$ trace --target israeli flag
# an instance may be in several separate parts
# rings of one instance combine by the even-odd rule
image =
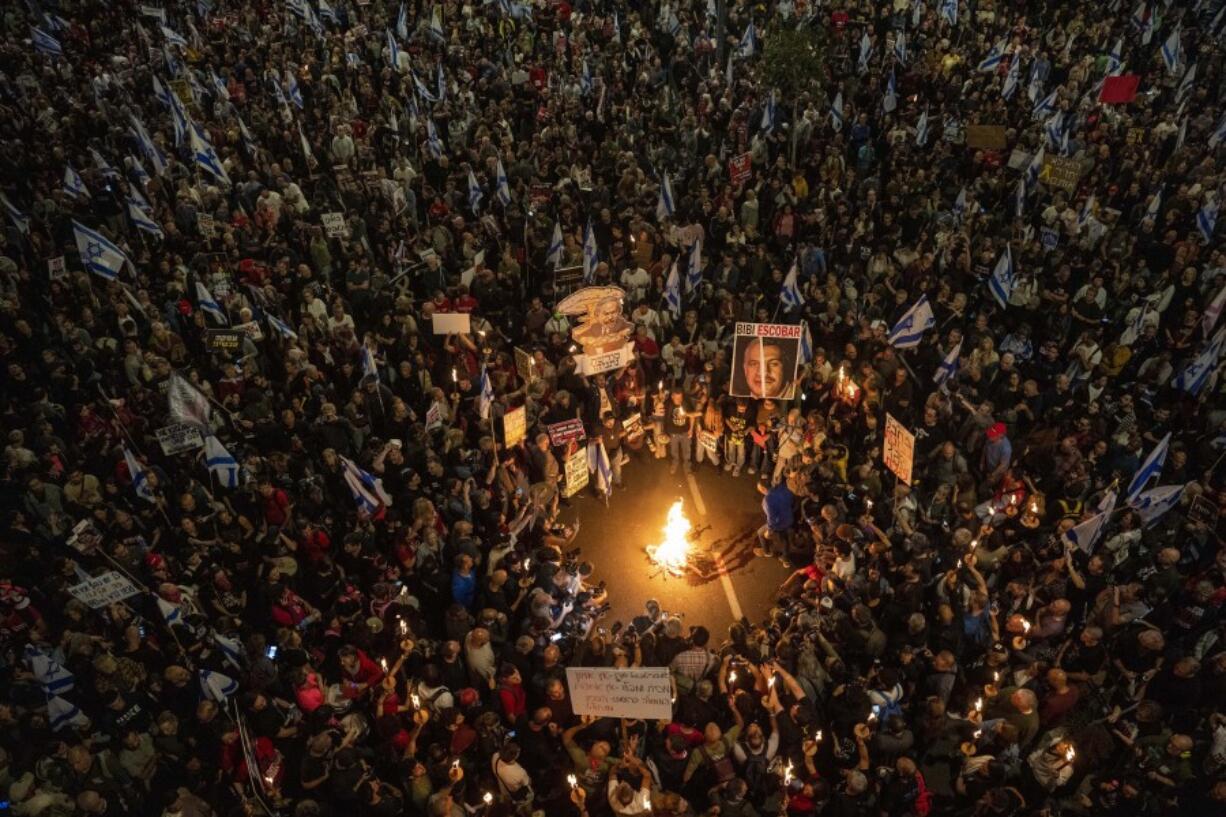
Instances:
[[[373,377],[377,382],[381,379],[373,351],[370,347],[363,345],[361,353],[361,365],[364,378],[365,376]]]
[[[1131,22],[1134,28],[1144,34],[1148,32],[1152,29],[1152,22],[1150,12],[1148,8],[1148,3],[1142,0],[1131,18]]]
[[[959,366],[960,354],[962,342],[960,340],[956,346],[950,351],[939,365],[933,376],[933,383],[940,387],[956,374]]]
[[[788,310],[798,309],[804,304],[805,300],[798,283],[798,268],[795,260],[784,279],[780,293],[781,304]]]
[[[1153,310],[1151,304],[1147,301],[1135,309],[1135,314],[1122,333],[1117,343],[1121,346],[1131,346],[1142,334],[1149,315]]]
[[[280,318],[266,311],[265,315],[271,327],[281,336],[285,338],[296,340],[298,336],[294,330],[290,326],[290,325]]]
[[[1015,286],[1015,271],[1011,255],[1011,249],[1007,244],[988,280],[988,287],[994,298],[1002,308],[1007,308],[1009,299]]]
[[[193,157],[196,165],[207,172],[226,187],[231,187],[231,182],[217,154],[207,136],[197,124],[191,123],[189,131]]]
[[[562,259],[564,246],[563,235],[560,223],[555,223],[555,225],[546,258],[546,263],[550,268],[555,269],[560,265]]]
[[[511,203],[512,198],[507,177],[500,157],[498,157],[496,167],[496,186],[495,197],[500,204],[505,208]]]
[[[145,470],[135,458],[128,448],[124,445],[123,450],[124,459],[129,472],[133,488],[138,496],[147,501],[154,502],[156,498],[152,488],[149,484]]]
[[[126,264],[130,264],[128,257],[119,247],[99,233],[75,221],[73,223],[75,240],[82,263],[86,270],[109,280],[116,279]]]
[[[417,94],[430,103],[436,103],[440,101],[434,92],[433,92],[423,83],[421,79],[414,74],[413,77],[414,86]]]
[[[1226,284],[1218,290],[1204,310],[1202,320],[1202,330],[1207,337],[1213,330],[1226,304]]]
[[[595,274],[598,263],[598,250],[590,218],[589,219],[586,226],[583,248],[583,257],[584,279],[585,283],[591,283],[594,279]]]
[[[55,37],[38,27],[33,27],[31,30],[31,40],[36,52],[53,57],[63,57],[63,49],[60,43]]]
[[[432,157],[436,159],[441,158],[443,154],[442,144],[440,140],[433,122],[431,118],[426,118],[427,134],[427,146]]]
[[[897,99],[895,75],[892,68],[887,81],[887,85],[882,104],[883,109],[885,113],[891,113],[897,108]]]
[[[75,198],[90,198],[90,194],[81,177],[71,166],[66,166],[64,175],[63,186],[63,191]]]
[[[91,157],[96,169],[101,173],[104,178],[119,179],[122,175],[94,148],[90,146],[89,150]]]
[[[71,691],[75,683],[75,676],[67,670],[52,656],[29,643],[24,649],[24,656],[36,681],[42,685],[45,693],[49,695],[57,695]]]
[[[861,40],[859,42],[859,52],[857,64],[858,73],[863,74],[868,71],[872,52],[872,43],[869,37],[866,29],[862,34]]]
[[[236,114],[235,118],[239,127],[240,135],[245,147],[250,154],[255,155],[258,149],[256,142],[241,117]]]
[[[359,511],[374,516],[381,512],[384,507],[392,505],[392,498],[387,495],[382,486],[381,481],[359,467],[353,462],[344,456],[340,457],[344,478],[358,507]]]
[[[1022,218],[1025,212],[1027,198],[1029,191],[1026,178],[1025,176],[1019,179],[1015,195],[1015,217]]]
[[[907,60],[907,47],[905,31],[899,31],[894,46],[894,55],[897,61],[901,64],[905,64]]]
[[[702,241],[701,237],[697,237],[691,249],[688,261],[687,278],[686,282],[687,290],[691,292],[699,287],[702,281],[703,274]]]
[[[244,662],[244,651],[238,639],[213,632],[213,639],[225,660],[237,669],[241,670]]]
[[[326,0],[318,0],[318,11],[320,18],[329,22],[335,25],[339,25],[339,17],[336,12]]]
[[[308,4],[307,9],[307,18],[306,22],[316,36],[322,38],[324,33],[324,28],[321,20],[318,14]]]
[[[666,283],[664,294],[669,311],[675,318],[679,318],[681,314],[681,283],[676,262],[675,260],[670,269],[670,273]]]
[[[1182,485],[1162,486],[1141,493],[1135,499],[1128,503],[1132,510],[1137,513],[1146,527],[1152,524],[1169,511],[1178,506],[1186,488],[1186,484]]]
[[[12,203],[4,193],[0,191],[0,206],[2,206],[14,226],[20,233],[28,235],[30,230],[30,218]]]
[[[407,11],[405,4],[402,2],[399,7],[396,25],[396,32],[401,39],[408,39],[409,35]]]
[[[840,90],[836,95],[831,107],[831,122],[832,128],[836,133],[841,131],[844,124],[844,114],[843,97]]]
[[[1161,472],[1168,452],[1171,434],[1168,432],[1154,447],[1133,476],[1128,486],[1125,496],[1126,503],[1131,504],[1145,489],[1150,480],[1158,476]]]
[[[1160,212],[1162,203],[1163,191],[1164,186],[1160,184],[1154,195],[1150,200],[1147,207],[1145,218],[1152,220],[1156,220]]]
[[[1197,71],[1197,63],[1193,62],[1184,73],[1176,92],[1176,105],[1183,105],[1193,90]]]
[[[494,394],[490,378],[485,365],[483,365],[481,370],[480,381],[480,391],[478,397],[478,413],[481,420],[489,420],[491,406],[494,400]]]
[[[1059,89],[1054,89],[1041,99],[1037,101],[1032,109],[1032,118],[1036,120],[1057,113],[1057,101]]]
[[[47,702],[48,722],[54,732],[57,732],[68,726],[78,727],[79,728],[88,726],[90,722],[87,716],[82,713],[79,708],[58,695],[50,698]]]
[[[762,117],[760,123],[760,129],[768,133],[774,130],[777,113],[775,94],[773,89],[764,105]]]
[[[206,698],[218,703],[224,703],[239,690],[239,685],[235,680],[221,673],[206,669],[201,669],[198,674],[200,686],[203,694]]]
[[[967,205],[967,196],[965,187],[962,187],[954,203],[953,212],[957,220],[961,222],[965,214]]]
[[[1226,140],[1226,112],[1221,118],[1215,126],[1213,131],[1210,135],[1208,141],[1209,147],[1213,149]]]
[[[811,362],[814,358],[814,348],[808,321],[803,319],[801,323],[802,331],[799,353],[799,358],[801,365],[805,365]]]
[[[996,70],[1004,59],[1007,40],[1002,40],[993,46],[986,57],[977,65],[977,70],[981,72],[991,72]]]
[[[738,55],[742,58],[747,58],[751,56],[755,53],[757,45],[757,36],[756,29],[751,19],[738,45]]]
[[[1020,81],[1020,59],[1015,55],[1014,59],[1012,60],[1002,88],[1002,96],[1007,102],[1016,91]]]
[[[920,116],[917,126],[915,144],[920,147],[925,147],[928,137],[929,125],[928,109],[926,105]]]
[[[1198,212],[1196,218],[1197,228],[1201,236],[1201,243],[1208,245],[1214,232],[1219,209],[1218,202],[1213,198],[1209,198]]]
[[[903,349],[912,348],[919,345],[925,332],[937,323],[926,295],[922,295],[917,301],[900,319],[892,329],[887,341],[896,348]]]
[[[400,54],[397,42],[392,32],[389,28],[386,32],[386,38],[389,57],[389,65],[395,71],[400,71]]]
[[[467,177],[467,186],[468,204],[471,211],[475,214],[479,213],[480,209],[480,204],[484,195],[478,184],[473,171],[469,169]]]
[[[1186,392],[1197,397],[1216,369],[1221,354],[1226,327],[1223,327],[1192,361],[1171,380],[1172,387]]]
[[[213,434],[205,436],[204,447],[205,463],[209,471],[222,487],[231,488],[238,488],[240,468],[236,460]]]
[[[1177,74],[1177,70],[1181,59],[1181,36],[1180,26],[1177,25],[1170,35],[1161,47],[1161,56],[1169,74],[1173,75]]]
[[[196,289],[197,301],[200,309],[212,317],[219,323],[223,325],[228,325],[228,319],[224,310],[220,304],[216,301],[203,283],[196,280]]]
[[[287,90],[289,100],[300,110],[304,108],[304,101],[296,78],[292,72],[287,72]]]
[[[185,49],[188,47],[188,41],[178,33],[163,24],[160,29],[168,45],[175,46]]]
[[[1044,126],[1046,135],[1048,142],[1054,148],[1060,147],[1065,140],[1067,135],[1064,128],[1063,121],[1064,117],[1062,113],[1058,112],[1050,117]]]
[[[160,239],[164,239],[164,232],[158,223],[148,214],[144,208],[130,196],[127,200],[127,213],[134,227],[141,231],[151,234]]]
[[[1079,211],[1077,221],[1077,226],[1079,231],[1083,228],[1090,218],[1094,211],[1095,201],[1095,197],[1092,192]]]
[[[674,202],[667,172],[663,172],[656,208],[656,215],[658,220],[661,221],[672,217],[675,211]]]
[[[289,12],[300,19],[306,19],[306,4],[305,0],[286,0],[286,7]]]
[[[1110,512],[1101,512],[1066,531],[1063,535],[1064,539],[1068,545],[1078,547],[1087,555],[1092,554],[1094,546],[1101,534],[1110,516]]]
[[[1038,183],[1045,157],[1046,145],[1040,145],[1039,149],[1032,158],[1027,167],[1024,177],[1028,191]]]
[[[432,9],[428,32],[433,37],[440,42],[445,42],[445,34],[441,19],[441,14],[438,6],[436,4]]]
[[[447,86],[443,69],[442,62],[437,65],[436,84],[437,94],[440,101],[445,101],[447,94]]]
[[[1121,72],[1123,68],[1123,58],[1124,38],[1120,37],[1115,44],[1107,54],[1108,63],[1107,68],[1107,76],[1114,76]]]
[[[602,438],[598,436],[594,442],[588,444],[589,471],[593,472],[595,476],[595,486],[598,492],[607,498],[613,491],[612,472],[607,453]]]
[[[155,74],[152,78],[152,85],[155,97],[158,101],[168,108],[172,107],[172,101],[171,94]]]
[[[136,139],[142,154],[153,165],[155,173],[160,176],[164,175],[168,168],[165,156],[153,141],[142,122],[134,115],[130,115],[130,122],[131,126],[130,131]],[[166,102],[169,106],[169,97]]]
[[[943,18],[952,26],[957,24],[958,18],[958,0],[942,0],[940,13]]]

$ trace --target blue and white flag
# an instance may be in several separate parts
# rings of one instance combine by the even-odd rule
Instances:
[[[563,235],[560,223],[555,222],[555,225],[547,253],[546,260],[547,265],[552,269],[556,269],[560,264],[563,256],[564,244]]]
[[[29,234],[30,228],[30,217],[22,211],[10,201],[6,194],[0,191],[0,204],[18,232],[25,234]]]
[[[196,165],[211,175],[225,186],[230,188],[231,182],[223,166],[221,161],[207,136],[197,124],[191,123],[189,129],[192,154]]]
[[[1226,141],[1226,113],[1224,113],[1221,118],[1215,126],[1213,132],[1209,135],[1208,144],[1211,149],[1215,149],[1220,144]]]
[[[171,94],[155,74],[152,78],[152,85],[155,98],[166,107],[169,108],[172,106],[172,99]]]
[[[306,0],[286,0],[286,9],[297,18],[305,20],[307,15],[307,9]]]
[[[376,382],[381,380],[376,360],[372,349],[368,345],[363,345],[360,353],[361,361],[361,368],[364,377],[372,377]]]
[[[292,72],[287,72],[287,93],[289,101],[300,110],[304,108],[304,100],[296,78]]]
[[[845,121],[844,114],[843,97],[841,91],[839,91],[833,101],[831,107],[831,122],[832,128],[836,133],[841,131]],[[1226,121],[1226,116],[1223,120]]]
[[[134,491],[141,498],[149,502],[154,502],[156,497],[152,488],[148,481],[147,473],[128,448],[124,445],[123,453]]]
[[[1161,486],[1141,493],[1134,499],[1127,504],[1141,519],[1144,526],[1151,525],[1167,512],[1178,506],[1186,488],[1186,484],[1181,485]]]
[[[1215,198],[1210,197],[1198,212],[1196,218],[1197,228],[1201,237],[1201,243],[1206,245],[1210,243],[1214,231],[1219,210],[1219,205]]]
[[[61,665],[53,656],[31,644],[27,644],[24,651],[24,656],[36,681],[42,685],[45,693],[49,695],[57,695],[71,691],[74,687],[75,681],[75,676]]]
[[[1087,555],[1092,554],[1094,546],[1101,534],[1110,516],[1110,512],[1101,512],[1066,531],[1063,535],[1064,539],[1069,546],[1074,546],[1081,549]]]
[[[163,24],[159,28],[168,45],[175,46],[185,49],[188,48],[188,41],[181,35]]]
[[[1203,312],[1201,323],[1203,333],[1207,336],[1212,332],[1224,309],[1226,309],[1226,285],[1223,285],[1209,301]]]
[[[915,144],[920,147],[925,147],[929,133],[929,125],[928,108],[926,105],[921,114],[917,124],[916,133]]]
[[[1093,214],[1095,205],[1095,197],[1092,192],[1078,212],[1077,223],[1078,231],[1083,228]]]
[[[440,102],[438,97],[414,72],[412,76],[415,89],[418,95],[432,104]]]
[[[204,444],[205,463],[210,473],[222,487],[231,488],[237,488],[239,484],[240,467],[237,461],[215,436],[211,434],[205,437]]]
[[[1131,347],[1141,335],[1148,321],[1149,315],[1156,312],[1148,300],[1142,302],[1141,306],[1135,308],[1135,315],[1122,332],[1117,345]]]
[[[775,92],[773,88],[770,94],[764,105],[762,117],[760,123],[760,129],[768,133],[772,132],[775,126],[777,118],[777,112]]]
[[[989,289],[994,298],[1002,308],[1007,308],[1009,300],[1012,294],[1016,281],[1015,271],[1012,259],[1010,246],[1006,245],[1005,249],[1001,254],[988,282]]]
[[[1107,76],[1115,76],[1123,71],[1123,56],[1124,38],[1120,37],[1112,48],[1108,52]]]
[[[700,235],[695,241],[692,247],[689,255],[687,273],[686,286],[687,292],[692,292],[700,286],[703,276],[702,240]]]
[[[669,310],[675,319],[680,317],[681,313],[681,281],[677,266],[675,259],[670,269],[670,273],[667,279],[664,293],[666,302]]]
[[[399,37],[406,40],[409,38],[409,33],[407,11],[405,4],[402,2],[399,7],[396,25],[396,32]]]
[[[239,128],[241,138],[246,149],[250,154],[255,155],[258,150],[258,146],[242,118],[236,114],[235,118]]]
[[[671,186],[667,172],[663,172],[656,208],[656,214],[657,220],[662,221],[674,215],[675,209]]]
[[[1037,120],[1053,114],[1057,112],[1057,102],[1059,88],[1053,90],[1035,103],[1032,109],[1032,118]]]
[[[1067,133],[1064,127],[1064,115],[1060,112],[1055,112],[1044,125],[1045,133],[1048,143],[1055,149],[1060,148],[1067,140]]]
[[[318,9],[319,17],[335,25],[339,25],[339,17],[336,12],[326,0],[318,0]]]
[[[441,13],[437,4],[432,9],[428,30],[428,34],[440,42],[445,42],[446,37],[441,18]]]
[[[1193,62],[1189,66],[1181,79],[1176,91],[1175,101],[1177,106],[1184,104],[1191,93],[1194,87],[1197,70],[1197,63]]]
[[[887,80],[887,84],[883,99],[882,106],[885,113],[891,113],[897,108],[897,98],[895,74],[892,68]]]
[[[437,65],[436,84],[437,94],[439,101],[445,101],[447,94],[447,85],[441,60]]]
[[[130,264],[128,257],[119,247],[99,233],[75,221],[73,223],[75,240],[82,263],[86,270],[109,280],[116,279],[126,264]]]
[[[127,214],[133,225],[139,230],[153,235],[160,239],[164,239],[164,230],[140,204],[131,197],[127,198]]]
[[[275,330],[277,334],[285,338],[296,340],[298,336],[291,326],[283,320],[270,312],[265,311],[265,315],[271,327]]]
[[[962,342],[960,340],[938,366],[933,377],[933,381],[937,386],[941,386],[951,378],[956,375],[959,365],[960,355]]]
[[[165,156],[153,141],[141,120],[134,115],[130,115],[130,131],[136,139],[142,154],[152,165],[156,174],[161,176],[166,173],[168,166]],[[168,108],[170,104],[169,95],[166,99]]]
[[[61,43],[53,36],[39,27],[33,27],[31,30],[31,40],[36,52],[46,55],[56,57],[63,57],[63,49]]]
[[[962,187],[954,202],[953,213],[959,224],[965,216],[967,204],[967,197],[966,188]]]
[[[209,72],[211,84],[217,97],[223,100],[229,100],[230,98],[228,87],[223,79],[210,67]]]
[[[480,205],[484,195],[472,170],[469,168],[467,176],[467,195],[468,205],[470,209],[474,214],[478,214],[480,210]]]
[[[1180,26],[1176,25],[1174,29],[1161,47],[1161,56],[1169,74],[1173,76],[1178,73],[1178,67],[1182,58],[1181,43],[1181,35]]]
[[[799,351],[799,359],[801,365],[806,365],[814,359],[814,348],[808,320],[801,320],[802,332]]]
[[[228,325],[228,320],[225,311],[222,307],[213,297],[205,285],[201,281],[196,281],[196,289],[197,301],[200,309],[213,318],[219,323],[223,325]]]
[[[977,65],[977,70],[981,72],[991,72],[997,70],[1004,59],[1005,55],[1005,51],[1008,45],[1007,40],[1002,40],[993,46],[986,57]]]
[[[890,345],[900,349],[912,348],[919,345],[925,332],[936,324],[935,317],[926,295],[921,295],[914,305],[902,316],[892,329],[888,337]]]
[[[500,157],[498,157],[496,167],[496,185],[495,198],[504,207],[508,207],[512,199],[507,177]]]
[[[213,639],[222,655],[225,660],[237,669],[241,670],[244,662],[244,651],[238,639],[213,632]]]
[[[117,179],[121,178],[121,174],[113,167],[99,151],[90,146],[89,151],[95,167],[101,174],[105,178]]]
[[[396,40],[391,30],[387,28],[386,33],[386,38],[388,53],[388,64],[395,71],[400,71],[400,51]]]
[[[1019,178],[1016,190],[1015,199],[1015,216],[1020,219],[1024,216],[1029,189],[1025,175]]]
[[[1012,60],[1002,88],[1002,96],[1005,100],[1009,100],[1013,96],[1017,89],[1020,81],[1020,60],[1017,54]]]
[[[479,382],[478,409],[479,418],[483,420],[488,420],[490,416],[490,411],[494,398],[494,394],[491,381],[485,365],[483,365],[481,371]]]
[[[805,300],[798,282],[798,265],[794,261],[783,281],[780,293],[781,303],[786,310],[798,309],[804,304]]]
[[[1156,221],[1161,209],[1164,185],[1160,184],[1152,197],[1150,198],[1144,218]]]
[[[64,175],[63,186],[63,191],[75,198],[91,198],[90,194],[81,177],[71,166],[66,166]]]
[[[1186,392],[1194,396],[1198,396],[1216,369],[1222,352],[1224,338],[1226,338],[1226,327],[1222,327],[1192,361],[1173,378],[1171,382],[1172,387]]]
[[[237,681],[219,672],[201,668],[198,673],[199,682],[203,695],[208,699],[218,703],[224,703],[238,691],[239,687]]]
[[[897,35],[894,47],[894,55],[897,61],[901,64],[905,64],[907,60],[907,48],[906,35],[905,31],[899,31]]]
[[[359,467],[352,461],[345,457],[340,456],[343,475],[360,512],[364,512],[371,516],[377,515],[384,507],[392,505],[392,500],[383,489],[381,481]]]
[[[862,36],[859,42],[859,51],[857,63],[857,69],[858,73],[863,74],[868,72],[871,60],[872,50],[872,42],[866,29],[862,32]]]
[[[958,0],[941,0],[940,14],[951,26],[957,24],[958,18]]]
[[[80,728],[89,726],[90,722],[87,716],[82,713],[78,707],[58,695],[50,697],[47,702],[48,724],[55,733],[69,726]]]
[[[442,144],[434,124],[431,117],[426,119],[427,133],[427,145],[430,153],[433,158],[437,159],[443,157],[443,151]]]
[[[1146,489],[1149,482],[1160,475],[1168,452],[1171,435],[1169,431],[1154,447],[1146,457],[1132,477],[1125,493],[1125,502],[1130,504]]]
[[[591,222],[589,217],[585,230],[583,250],[584,283],[593,283],[597,266],[599,262],[598,249]]]
[[[925,10],[925,0],[913,0],[911,18],[911,28],[919,28],[923,14]]]
[[[1041,144],[1038,150],[1031,159],[1024,174],[1025,183],[1028,191],[1034,187],[1038,183],[1044,162],[1046,146]]]
[[[757,36],[756,29],[751,19],[739,43],[737,51],[739,57],[746,58],[753,56],[757,47]]]
[[[595,475],[595,488],[599,493],[607,498],[613,491],[612,471],[602,436],[597,436],[594,442],[589,443],[587,451],[589,471]]]

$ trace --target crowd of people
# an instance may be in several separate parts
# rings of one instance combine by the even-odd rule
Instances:
[[[1053,0],[486,0],[163,0],[29,0],[1,10],[0,339],[5,446],[0,575],[0,809],[21,817],[283,815],[851,817],[1212,814],[1226,811],[1225,406],[1220,368],[1226,259],[1216,213],[1226,184],[1223,0],[1076,3]],[[617,577],[575,554],[586,497],[562,497],[569,442],[543,430],[577,418],[610,461],[609,482],[665,480],[663,463],[763,495],[758,559],[782,558],[792,572],[773,605],[712,633],[694,610],[683,621],[646,598],[633,622],[601,620]],[[652,722],[575,714],[567,667],[670,667],[673,717]],[[585,284],[622,288],[634,361],[609,373],[582,376],[562,297]],[[793,396],[729,396],[737,322],[803,325],[805,337]],[[523,408],[526,439],[506,445],[504,417]]]

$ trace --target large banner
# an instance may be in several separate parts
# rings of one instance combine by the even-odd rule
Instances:
[[[732,376],[730,383],[730,394],[738,397],[779,399],[788,400],[793,398],[798,374],[802,329],[801,325],[753,323],[737,323],[734,338]]]
[[[883,461],[888,470],[895,474],[901,483],[911,484],[915,440],[915,436],[888,412],[884,432]]]
[[[574,714],[601,717],[630,718],[642,720],[672,720],[672,687],[668,667],[612,668],[571,668],[566,670],[568,688]]]
[[[558,304],[557,312],[570,316],[577,316],[579,323],[572,330],[572,338],[582,349],[582,353],[573,355],[580,373],[590,375],[621,369],[634,361],[634,347],[631,337],[634,325],[623,316],[624,291],[615,286],[594,286],[582,289],[570,295]]]

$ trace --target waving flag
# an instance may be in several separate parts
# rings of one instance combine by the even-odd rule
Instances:
[[[958,18],[958,0],[941,0],[941,6],[940,11],[941,15],[951,26],[957,24]]]
[[[1107,71],[1107,76],[1115,76],[1122,72],[1123,68],[1123,56],[1124,38],[1120,37],[1107,55],[1108,60]]]
[[[1094,546],[1101,534],[1110,516],[1110,512],[1101,512],[1064,532],[1063,536],[1068,545],[1078,547],[1087,555],[1092,554]]]
[[[160,239],[164,239],[164,232],[161,227],[133,198],[129,197],[126,203],[128,216],[134,227],[143,232],[151,234]]]
[[[589,218],[585,230],[583,249],[583,258],[584,280],[586,284],[594,281],[595,272],[599,262],[598,255],[598,250],[590,218]]]
[[[75,198],[91,198],[90,194],[81,177],[71,166],[66,166],[64,175],[63,186],[63,191]]]
[[[666,283],[664,294],[669,311],[675,318],[679,318],[681,314],[681,283],[676,261],[674,261],[670,269],[670,273]]]
[[[1009,299],[1012,294],[1015,284],[1015,272],[1011,255],[1011,249],[1007,244],[988,281],[988,287],[994,298],[1002,308],[1007,308]]]
[[[1134,474],[1131,479],[1125,494],[1126,503],[1131,504],[1146,488],[1150,480],[1158,476],[1161,472],[1168,452],[1171,435],[1169,431],[1154,447]]]
[[[230,637],[214,632],[212,636],[224,659],[237,669],[241,670],[244,662],[244,651],[240,643],[237,638]]]
[[[832,128],[836,133],[841,131],[844,123],[844,110],[842,93],[839,91],[832,103],[831,110],[831,122]],[[1226,116],[1223,121],[1226,122]]]
[[[402,2],[399,7],[396,25],[396,31],[399,37],[406,40],[409,38],[408,19],[406,5]]]
[[[55,658],[32,644],[27,644],[24,651],[24,656],[36,681],[42,685],[45,693],[49,695],[56,695],[71,691],[75,683],[75,676],[61,665]]]
[[[217,479],[219,485],[228,488],[237,488],[239,484],[239,465],[237,461],[214,435],[209,434],[204,441],[205,464],[213,477]]]
[[[1006,49],[1008,44],[1006,40],[1002,40],[993,46],[986,57],[977,65],[977,70],[981,72],[991,72],[997,70],[1004,58]]]
[[[484,195],[480,187],[472,170],[469,169],[467,177],[467,184],[468,204],[471,211],[475,214],[479,213],[480,205]]]
[[[885,93],[883,98],[882,107],[885,113],[891,113],[897,108],[897,99],[895,75],[892,68],[887,81]]]
[[[1186,488],[1186,484],[1181,485],[1161,486],[1141,493],[1128,503],[1132,510],[1138,514],[1144,525],[1148,527],[1169,511],[1178,506]]]
[[[587,450],[589,471],[594,473],[596,490],[607,499],[613,489],[612,472],[607,453],[602,437],[597,436],[594,442],[589,443]]]
[[[116,179],[120,178],[120,174],[102,155],[99,151],[90,146],[89,150],[91,157],[96,169],[101,173],[104,178],[109,178]]]
[[[142,122],[134,115],[130,115],[130,131],[136,139],[142,154],[154,166],[154,172],[160,176],[165,174],[168,166],[164,155],[151,138]],[[169,108],[171,98],[167,95],[166,102]]]
[[[439,7],[436,5],[432,8],[428,31],[429,35],[440,42],[445,42],[445,33],[441,19],[441,13]]]
[[[75,240],[82,263],[86,270],[109,280],[116,279],[126,264],[130,264],[128,257],[119,247],[94,230],[88,228],[74,220],[73,224]]]
[[[496,185],[495,198],[505,207],[509,206],[512,199],[507,177],[500,157],[498,157],[496,167]]]
[[[285,321],[269,312],[265,310],[265,315],[271,327],[281,336],[285,338],[296,340],[298,336],[294,330]]]
[[[1192,62],[1185,72],[1176,91],[1176,105],[1183,105],[1193,90],[1197,71],[1197,62]]]
[[[808,320],[801,320],[802,332],[799,351],[800,353],[799,357],[801,365],[805,365],[811,362],[814,358],[814,349]]]
[[[135,458],[128,448],[124,445],[123,454],[134,491],[139,497],[149,502],[153,502],[157,499],[149,482],[145,470]]]
[[[663,173],[656,208],[656,214],[657,220],[662,221],[673,216],[675,211],[674,202],[670,183],[667,172]]]
[[[1024,176],[1025,183],[1028,191],[1037,184],[1040,177],[1045,157],[1046,145],[1040,145],[1039,150],[1035,153],[1027,167]]]
[[[0,204],[18,232],[25,234],[29,234],[30,228],[30,218],[10,201],[6,194],[0,191]]]
[[[222,307],[213,297],[205,285],[197,280],[195,285],[198,305],[200,309],[213,318],[219,323],[223,325],[228,325],[228,320],[225,311]]]
[[[768,133],[772,132],[775,126],[777,115],[775,92],[773,89],[764,105],[762,117],[760,123],[760,129]]]
[[[207,136],[200,127],[192,122],[189,127],[191,150],[196,166],[204,170],[226,187],[231,187],[231,182],[224,168],[220,159]]]
[[[171,373],[167,392],[168,404],[168,413],[173,420],[199,426],[208,427],[211,416],[211,410],[206,397],[188,381],[176,372]]]
[[[1206,245],[1210,243],[1215,227],[1219,209],[1219,205],[1215,199],[1209,198],[1198,212],[1196,218],[1197,228],[1201,237],[1201,243]]]
[[[383,489],[381,481],[359,467],[352,461],[345,457],[340,457],[344,477],[360,512],[364,512],[372,517],[376,517],[388,506],[392,505],[392,499]]]
[[[55,733],[68,726],[79,728],[88,726],[90,722],[86,715],[81,712],[79,708],[58,695],[50,697],[47,702],[48,724]]]
[[[445,101],[447,94],[447,86],[441,60],[437,66],[436,82],[437,94],[440,101]]]
[[[1032,118],[1036,120],[1057,113],[1057,102],[1059,89],[1053,89],[1050,93],[1035,103],[1032,109]]]
[[[798,283],[798,268],[795,260],[784,279],[780,293],[781,304],[787,309],[797,309],[803,305],[805,300]]]
[[[1171,380],[1172,387],[1186,392],[1197,397],[1217,367],[1226,334],[1226,327],[1222,327],[1194,359]]]
[[[433,122],[432,118],[426,118],[427,134],[427,143],[429,151],[432,157],[436,159],[441,158],[443,154],[442,144],[440,140]]]
[[[929,124],[928,109],[927,105],[921,113],[919,120],[917,124],[915,144],[920,147],[925,147],[929,133]]]
[[[899,31],[894,46],[894,55],[897,61],[901,64],[905,64],[907,60],[907,48],[906,35],[905,31]]]
[[[872,51],[872,42],[866,30],[862,32],[862,36],[859,42],[859,53],[857,63],[857,67],[858,73],[863,74],[868,72],[870,63]]]
[[[159,27],[168,45],[179,47],[184,49],[188,48],[188,41],[178,33],[163,24]]]
[[[1226,140],[1226,114],[1225,112],[1216,125],[1208,140],[1208,144],[1211,149],[1216,149],[1217,146]]]
[[[386,29],[386,38],[388,53],[388,63],[391,68],[396,71],[400,71],[400,53],[396,39],[390,29]]]
[[[1141,335],[1150,315],[1155,312],[1148,300],[1135,309],[1135,315],[1121,334],[1118,342],[1119,346],[1132,346]]]
[[[1215,327],[1226,303],[1226,285],[1223,285],[1217,292],[1206,307],[1202,319],[1202,331],[1207,338]]]
[[[480,382],[480,389],[478,397],[478,413],[481,420],[488,420],[490,416],[490,411],[494,398],[494,394],[489,376],[486,368],[484,364],[481,369]]]
[[[755,53],[757,45],[757,36],[756,29],[751,19],[738,45],[738,55],[742,58],[747,58],[751,56]]]
[[[292,72],[287,72],[287,92],[289,101],[300,110],[304,108],[304,100],[298,83],[295,76]]]
[[[1164,43],[1161,48],[1161,56],[1169,74],[1176,75],[1181,58],[1181,50],[1180,27],[1177,25]]]
[[[555,269],[560,265],[563,254],[564,244],[562,231],[560,223],[555,222],[555,225],[549,247],[547,252],[546,261],[550,268]]]
[[[206,669],[200,669],[198,674],[200,686],[203,694],[206,698],[218,703],[223,703],[238,691],[239,685],[235,680],[219,672]]]
[[[335,25],[339,25],[339,17],[336,12],[326,0],[318,0],[318,12],[321,19],[329,22]]]
[[[936,371],[934,372],[933,381],[937,386],[941,386],[951,378],[956,375],[959,365],[962,341],[959,341],[938,366]]]
[[[691,249],[689,256],[686,285],[687,291],[693,292],[702,282],[703,263],[702,254],[702,240],[700,235],[695,241]]]
[[[1160,212],[1162,203],[1163,191],[1164,186],[1160,184],[1154,194],[1150,199],[1148,203],[1145,218],[1152,220],[1156,220]]]
[[[38,27],[31,28],[31,40],[36,52],[53,57],[63,57],[63,49],[60,43],[55,37]]]
[[[1015,55],[1011,63],[1002,88],[1002,96],[1006,101],[1010,99],[1016,91],[1020,81],[1020,59]]]
[[[936,320],[926,295],[921,295],[914,305],[902,316],[892,329],[888,338],[890,345],[900,349],[912,348],[919,345],[925,332],[936,324]]]

